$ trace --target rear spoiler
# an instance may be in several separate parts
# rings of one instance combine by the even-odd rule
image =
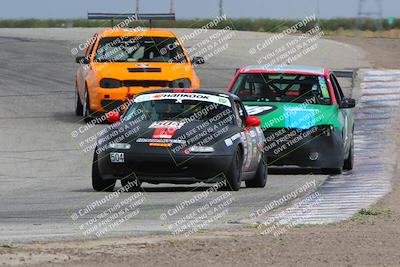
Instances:
[[[175,13],[144,13],[140,14],[134,13],[88,13],[87,16],[88,16],[88,20],[110,20],[113,27],[114,21],[115,20],[133,20],[131,21],[148,20],[151,28],[151,22],[154,20],[170,20],[175,21],[176,19]]]
[[[335,75],[336,77],[341,78],[350,78],[354,80],[356,78],[357,72],[355,71],[339,70],[337,71],[332,71]],[[236,68],[235,70],[235,74],[240,71],[241,68]]]
[[[357,69],[353,69],[355,70],[340,70],[332,71],[333,74],[338,78],[346,78],[351,79],[350,94],[352,94],[353,89],[355,86],[357,75]],[[239,72],[240,68],[236,68],[235,71],[235,75]]]

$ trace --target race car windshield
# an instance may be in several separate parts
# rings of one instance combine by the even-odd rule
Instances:
[[[124,121],[128,121],[137,120],[139,113],[142,120],[147,121],[174,120],[181,120],[189,122],[194,121],[209,121],[211,120],[217,122],[224,120],[224,124],[234,124],[232,108],[228,106],[220,104],[194,100],[163,99],[164,100],[151,100],[132,104],[124,116]]]
[[[177,40],[174,38],[152,37],[154,38],[147,37],[136,36],[132,37],[106,37],[101,39],[95,56],[95,62],[159,62],[182,63],[186,63],[187,61],[182,48]]]
[[[286,74],[276,74],[252,73],[250,74],[241,74],[236,80],[232,88],[232,92],[240,97],[242,101],[282,102],[302,103],[328,105],[331,104],[331,100],[327,84],[325,78],[322,76]]]

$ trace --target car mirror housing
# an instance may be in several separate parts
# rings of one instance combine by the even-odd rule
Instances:
[[[249,127],[257,127],[261,125],[261,121],[260,118],[259,118],[255,116],[248,116],[246,120],[246,126]]]
[[[339,103],[339,108],[342,109],[354,108],[356,106],[356,102],[355,99],[349,98],[343,98]]]
[[[196,64],[198,65],[203,64],[205,63],[205,59],[202,57],[193,57],[191,61],[193,63],[191,64]]]
[[[106,112],[106,117],[108,122],[112,123],[116,123],[120,121],[120,116],[119,112],[115,111],[111,111],[107,113]]]
[[[80,57],[76,57],[76,63],[83,64],[89,64],[90,62],[90,61],[87,57],[83,56],[78,56]]]

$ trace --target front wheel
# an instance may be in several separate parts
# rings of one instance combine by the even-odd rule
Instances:
[[[140,183],[139,179],[129,177],[125,177],[127,178],[121,179],[121,184],[125,191],[130,192],[135,192],[139,190],[141,186],[141,181]]]
[[[354,161],[354,142],[352,139],[351,145],[349,151],[348,157],[344,162],[343,170],[351,170],[353,169]]]
[[[83,106],[81,102],[79,94],[76,88],[75,93],[75,112],[76,116],[82,116],[83,114]]]
[[[227,186],[226,184],[226,189],[233,191],[237,191],[240,189],[241,183],[242,170],[243,160],[242,154],[240,149],[238,148],[234,154],[230,167],[226,176]]]
[[[335,175],[337,174],[341,174],[343,170],[342,168],[326,168],[322,170],[324,172],[322,173]]]
[[[99,171],[98,164],[98,157],[96,152],[97,148],[96,147],[94,154],[94,156],[92,166],[92,186],[95,191],[102,192],[111,192],[113,191],[115,186],[116,180],[103,180],[103,179]]]
[[[84,121],[86,122],[90,122],[91,118],[90,103],[88,91],[86,88],[84,95],[83,104],[83,113]]]
[[[251,188],[264,188],[266,184],[267,180],[267,165],[263,158],[263,156],[260,160],[257,171],[253,179],[251,180],[247,180],[245,181],[246,187]]]

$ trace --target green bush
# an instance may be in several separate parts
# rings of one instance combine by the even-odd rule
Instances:
[[[45,20],[35,19],[23,19],[21,20],[0,20],[0,28],[43,28],[66,27],[107,27],[111,25],[110,21],[90,21],[86,19],[49,19]],[[218,24],[215,28],[219,29],[228,26],[234,29],[244,31],[279,32],[297,23],[300,19],[296,20],[268,19],[229,19]],[[359,20],[355,18],[336,18],[332,19],[326,19],[320,20],[320,24],[323,29],[328,31],[343,30],[352,30],[357,29],[375,31],[379,29],[378,25],[382,25],[384,30],[395,29],[400,29],[400,18],[396,18],[393,24],[389,25],[385,19],[381,21],[372,19],[367,19]],[[186,19],[173,22],[169,21],[155,21],[152,26],[162,28],[170,27],[183,28],[198,28],[208,23],[211,19]],[[135,22],[130,26],[140,26],[149,27],[149,22]],[[306,31],[315,25],[315,23],[310,23],[301,31]],[[114,21],[115,26],[119,21]]]

